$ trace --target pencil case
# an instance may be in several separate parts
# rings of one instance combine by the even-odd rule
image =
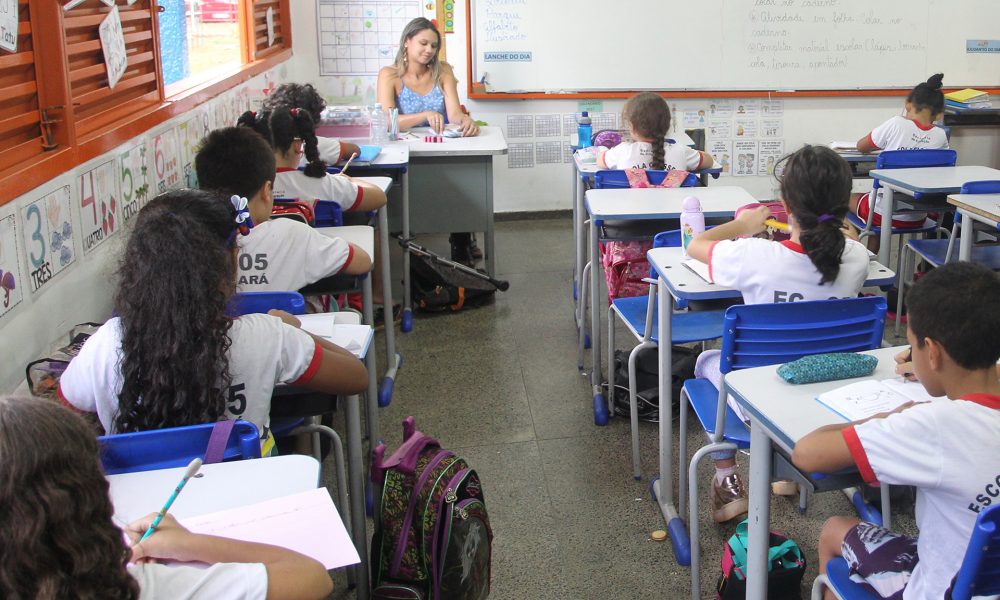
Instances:
[[[866,376],[872,373],[876,367],[879,359],[870,355],[854,353],[829,353],[807,356],[780,366],[777,371],[778,375],[787,382],[793,384],[804,384]]]

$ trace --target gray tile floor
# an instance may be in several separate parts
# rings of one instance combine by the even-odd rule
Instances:
[[[594,426],[589,385],[576,366],[576,333],[572,317],[572,233],[569,218],[497,223],[498,274],[511,282],[509,291],[498,294],[494,305],[452,314],[418,318],[413,332],[396,337],[405,362],[398,377],[393,404],[381,412],[381,428],[390,450],[400,443],[402,418],[413,414],[419,427],[465,457],[481,474],[494,533],[492,595],[493,600],[522,599],[681,598],[690,596],[690,569],[676,565],[670,544],[650,541],[650,531],[666,528],[647,491],[656,463],[656,425],[640,424],[644,475],[641,481],[632,480],[628,420],[615,419],[606,427]],[[772,510],[772,526],[799,542],[809,562],[803,598],[816,573],[816,539],[826,516],[852,513],[850,503],[841,494],[822,494],[811,498],[807,515],[800,515],[791,499],[775,499]],[[703,597],[713,597],[724,541],[733,533],[735,522],[717,527],[704,512],[702,517]],[[444,252],[448,248],[444,236],[425,236],[420,241]],[[340,574],[335,597],[350,597]],[[912,527],[912,517],[903,514],[896,519],[905,530]],[[702,481],[708,482],[711,466],[704,464]],[[629,347],[631,341],[621,335],[619,348]],[[740,457],[744,474],[749,459]],[[379,346],[379,361],[384,363],[384,350]]]

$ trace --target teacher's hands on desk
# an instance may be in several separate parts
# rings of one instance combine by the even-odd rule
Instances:
[[[463,137],[472,137],[478,135],[480,130],[475,121],[468,115],[463,114],[459,121],[456,124]],[[442,132],[445,126],[445,116],[435,111],[424,111],[424,115],[429,127],[435,132],[439,134]]]

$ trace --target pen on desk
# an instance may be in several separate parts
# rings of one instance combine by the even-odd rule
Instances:
[[[345,176],[348,167],[351,163],[358,155],[356,152],[350,156],[344,165],[341,169],[340,174]]]
[[[147,530],[140,539],[140,542],[149,537],[160,523],[186,484],[188,480],[196,474],[202,465],[202,460],[196,457],[188,466],[181,480],[163,507],[157,515]]]
[[[782,223],[772,218],[770,218],[765,220],[765,225],[769,226],[781,231],[790,231],[790,227],[787,223]]]

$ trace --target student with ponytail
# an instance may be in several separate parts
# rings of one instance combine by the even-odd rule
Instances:
[[[274,198],[299,199],[303,201],[328,201],[338,203],[344,212],[376,210],[387,203],[385,193],[379,188],[366,182],[356,181],[344,175],[327,174],[327,163],[320,158],[313,119],[307,110],[278,105],[273,111],[246,112],[238,119],[237,126],[249,126],[270,142],[275,155],[277,170],[274,186]],[[298,170],[303,153],[306,160],[304,171]]]
[[[671,125],[671,115],[669,107],[664,98],[652,92],[642,92],[631,98],[626,102],[622,115],[623,122],[627,123],[633,142],[624,142],[598,155],[596,164],[603,169],[627,169],[632,168],[662,170],[682,170],[693,171],[711,167],[713,163],[711,155],[686,146],[676,144],[668,138]]]
[[[323,112],[326,107],[326,102],[313,85],[309,84],[286,83],[279,86],[268,94],[263,103],[263,110],[272,111],[280,106],[295,107],[306,110],[312,118],[315,124],[319,124]],[[317,136],[319,156],[328,163],[334,164],[348,159],[352,153],[360,153],[360,148],[356,144],[335,138]]]
[[[863,153],[886,150],[936,149],[949,148],[948,140],[944,129],[934,126],[934,122],[942,119],[944,111],[944,98],[942,90],[943,73],[932,76],[925,82],[919,84],[909,93],[904,104],[904,116],[893,116],[857,142],[857,149]],[[916,228],[922,225],[927,216],[924,212],[907,212],[893,215],[892,226],[898,228]],[[862,219],[867,219],[871,209],[870,196],[866,193],[857,197],[852,204],[855,213]],[[875,202],[876,211],[873,217],[873,225],[881,226],[881,188]],[[878,237],[874,236],[870,239],[878,244]]]
[[[715,283],[739,290],[746,304],[821,300],[856,297],[867,277],[869,256],[863,245],[850,237],[845,225],[851,188],[850,166],[833,151],[824,147],[807,145],[778,162],[774,173],[780,173],[780,195],[789,219],[790,239],[779,242],[753,237],[766,229],[765,220],[771,216],[767,206],[743,212],[735,220],[706,231],[694,238],[688,248],[690,257],[708,264],[710,276]],[[713,480],[713,516],[717,522],[725,522],[747,511],[746,489],[735,470],[735,452],[713,453],[717,472]],[[710,350],[699,355],[695,376],[711,379],[717,386],[721,381],[719,350]],[[775,491],[782,494],[795,493],[794,483],[776,482]],[[729,404],[742,417],[742,412],[733,400]]]
[[[262,452],[270,452],[272,440],[268,429],[272,389],[281,382],[332,394],[357,394],[367,388],[367,373],[363,364],[346,350],[300,330],[293,316],[275,310],[273,315],[255,314],[233,319],[226,310],[236,287],[238,237],[247,234],[253,225],[245,198],[198,190],[184,189],[168,192],[153,199],[139,213],[122,259],[114,302],[115,314],[86,343],[61,377],[58,395],[64,404],[79,411],[96,414],[106,433],[123,433],[240,418],[254,423],[262,434]]]

